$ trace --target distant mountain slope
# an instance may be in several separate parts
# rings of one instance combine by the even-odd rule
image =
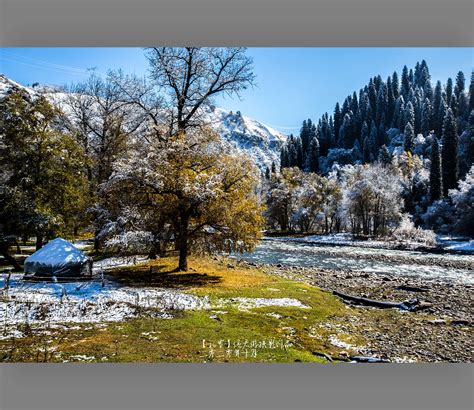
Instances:
[[[285,135],[258,121],[242,115],[238,110],[236,113],[226,111],[222,109],[214,107],[209,107],[206,111],[206,116],[214,129],[220,134],[223,139],[234,147],[248,155],[263,172],[267,166],[270,167],[273,161],[278,168],[280,163],[280,151],[283,144],[287,138]],[[13,90],[22,89],[33,95],[43,92],[50,96],[51,103],[57,103],[63,99],[58,95],[64,93],[53,87],[45,86],[25,87],[0,73],[0,99]]]

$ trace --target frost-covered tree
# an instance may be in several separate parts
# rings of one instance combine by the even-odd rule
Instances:
[[[391,165],[392,157],[386,145],[384,145],[379,149],[378,162],[383,166]]]
[[[218,135],[208,129],[194,128],[163,141],[154,141],[150,144],[137,144],[128,156],[116,162],[114,174],[109,183],[113,188],[123,184],[138,195],[153,198],[156,206],[156,214],[162,212],[169,216],[166,220],[173,228],[179,255],[178,270],[186,271],[188,255],[191,249],[204,252],[227,251],[242,252],[252,250],[260,238],[263,221],[262,210],[255,193],[259,173],[249,160],[241,154],[234,153],[230,148],[222,143]]]
[[[466,175],[465,179],[459,181],[459,188],[449,192],[449,196],[454,206],[456,217],[454,225],[454,230],[460,233],[468,235],[472,238],[474,238],[474,166],[472,166],[470,170]]]
[[[108,205],[107,198],[101,190],[101,185],[106,182],[112,173],[113,163],[126,151],[129,140],[142,126],[145,120],[145,113],[132,105],[122,83],[127,80],[120,72],[116,73],[111,72],[104,78],[93,73],[85,82],[72,85],[63,103],[65,113],[64,118],[64,126],[76,139],[84,151],[87,158],[84,165],[88,180],[88,188],[90,201],[89,212],[95,237],[94,244],[96,251],[102,246],[99,236],[101,226],[106,222],[106,218]]]
[[[411,123],[407,121],[404,132],[404,150],[407,152],[413,152],[414,148],[414,141],[415,137],[413,127]]]
[[[401,215],[401,211],[403,203],[401,196],[401,186],[399,178],[391,169],[375,164],[360,166],[346,167],[345,171],[346,175],[343,189],[345,206],[352,232],[356,234],[373,235],[383,235],[387,233],[389,229],[395,227]]]

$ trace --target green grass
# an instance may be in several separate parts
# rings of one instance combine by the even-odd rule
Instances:
[[[171,272],[176,265],[176,258],[166,258],[112,271],[113,276],[127,286],[150,286],[174,288],[200,296],[208,296],[212,305],[233,297],[294,298],[311,308],[305,309],[294,307],[275,307],[253,308],[246,311],[239,310],[235,305],[225,304],[212,310],[179,312],[171,319],[162,319],[143,317],[119,323],[109,323],[103,327],[85,324],[78,329],[64,330],[50,330],[51,334],[47,337],[34,336],[16,341],[17,347],[9,356],[4,356],[13,349],[12,341],[0,341],[0,354],[12,361],[75,361],[78,354],[89,357],[91,361],[128,362],[323,362],[327,361],[312,352],[322,352],[334,355],[341,351],[328,342],[329,330],[319,325],[343,318],[347,310],[340,300],[329,293],[308,285],[267,275],[259,269],[230,265],[226,259],[214,260],[194,257],[190,259],[190,271],[177,273]],[[355,344],[363,343],[362,339],[353,336],[341,335],[340,339]],[[38,355],[38,351],[44,344],[52,349],[51,355]]]

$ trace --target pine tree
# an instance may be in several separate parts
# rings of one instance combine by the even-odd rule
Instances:
[[[474,109],[472,109],[469,118],[469,123],[467,131],[468,133],[468,141],[466,149],[466,162],[472,166],[474,163]]]
[[[352,148],[354,142],[353,123],[351,112],[345,114],[342,126],[341,127],[342,137],[342,141],[343,147],[348,149]]]
[[[386,140],[386,133],[385,128],[386,130],[385,123],[385,118],[383,115],[382,120],[378,128],[377,143],[377,148],[378,148],[385,144]]]
[[[395,100],[397,100],[399,96],[399,81],[397,72],[394,72],[392,76],[392,90],[394,97]]]
[[[469,90],[469,102],[468,109],[470,113],[474,110],[474,71],[472,71],[471,74],[471,78]]]
[[[265,177],[268,181],[270,178],[270,170],[268,166],[267,165],[265,172]]]
[[[339,138],[340,129],[342,122],[341,112],[339,103],[336,103],[334,114],[334,140],[337,142]]]
[[[298,165],[298,154],[296,144],[293,140],[293,142],[291,142],[288,148],[288,161],[289,167],[297,167]]]
[[[405,109],[404,100],[403,96],[399,96],[396,101],[395,106],[393,120],[393,127],[395,128],[402,129],[402,125],[404,126],[403,121],[404,123],[404,111]]]
[[[395,105],[395,98],[393,93],[393,89],[391,77],[389,76],[387,79],[387,87],[386,85],[387,93],[387,100],[386,117],[387,125],[390,125],[392,122]]]
[[[317,138],[313,137],[310,143],[308,156],[307,159],[307,168],[309,172],[317,173],[319,168],[319,142]]]
[[[440,107],[442,103],[443,100],[442,95],[442,90],[441,83],[442,82],[438,81],[437,82],[434,93],[433,102],[433,122],[432,126],[435,132],[438,137],[441,135],[442,126],[442,122],[442,118],[440,124]]]
[[[461,92],[457,101],[458,111],[458,116],[460,120],[460,123],[462,127],[460,130],[461,132],[464,128],[464,124],[468,121],[469,115],[469,104],[468,99],[466,95],[466,93],[462,92],[462,94]]]
[[[453,82],[451,78],[448,78],[446,86],[446,101],[449,107],[451,104],[451,98],[453,94]]]
[[[272,161],[271,168],[271,172],[272,174],[276,174],[276,166],[274,161]]]
[[[303,152],[306,153],[309,145],[309,134],[312,123],[311,119],[307,119],[309,120],[304,120],[300,131],[300,136],[302,144]]]
[[[443,193],[442,186],[442,181],[441,162],[439,145],[437,137],[433,137],[433,140],[431,148],[431,153],[430,176],[430,198],[431,202],[435,201],[441,198]]]
[[[287,145],[285,144],[282,148],[281,152],[280,153],[280,171],[282,171],[284,167],[285,168],[289,167],[289,157]]]
[[[384,115],[387,107],[388,99],[385,84],[382,83],[379,88],[377,97],[376,118],[376,125],[379,126]]]
[[[295,144],[297,156],[296,163],[295,165],[297,166],[301,169],[303,169],[304,163],[304,157],[303,148],[301,140],[301,138],[297,137],[296,140]]]
[[[363,141],[363,160],[364,164],[370,163],[371,161],[371,150],[372,152],[369,136],[366,136]]]
[[[456,122],[451,109],[447,109],[443,125],[442,148],[441,154],[442,160],[443,195],[446,197],[450,189],[454,189],[457,187],[458,175],[458,140]]]
[[[431,130],[431,125],[432,109],[430,100],[426,97],[425,99],[422,106],[421,127],[421,132],[425,137],[428,136]]]
[[[413,127],[410,122],[407,122],[404,132],[404,151],[413,153],[414,147],[414,139],[415,137]]]
[[[372,79],[370,79],[368,89],[368,94],[370,105],[372,112],[372,113],[376,113],[377,97],[377,91],[374,84]]]
[[[370,134],[369,138],[370,142],[369,141],[370,146],[371,162],[375,153],[376,155],[378,148],[377,150],[378,142],[378,130],[376,126],[374,121],[372,121]]]
[[[425,98],[428,98],[431,103],[432,103],[434,98],[433,89],[430,81],[427,81],[424,86],[423,89],[423,93]]]
[[[414,131],[414,129],[415,117],[413,104],[409,100],[405,107],[404,113],[404,117],[402,127],[404,128],[409,123],[411,126]]]
[[[451,97],[450,101],[450,105],[449,103],[448,106],[452,110],[454,117],[458,117],[459,111],[459,103],[458,103],[456,95],[453,94]]]
[[[369,137],[369,129],[366,121],[364,121],[361,128],[360,138],[360,142],[361,140],[362,142],[363,147],[364,145],[365,138]]]
[[[403,98],[407,98],[409,93],[410,87],[410,83],[408,69],[406,65],[403,68],[402,72],[401,81],[401,89],[400,93],[405,97]]]
[[[430,82],[430,75],[429,70],[427,64],[425,60],[422,60],[420,67],[421,67],[420,73],[419,84],[420,88],[424,89],[425,85]]]
[[[386,145],[382,145],[382,146],[379,150],[378,161],[381,165],[386,166],[391,164],[392,158],[392,157]]]
[[[441,102],[438,109],[437,118],[437,122],[438,126],[435,130],[435,134],[438,136],[442,136],[444,121],[446,114],[448,108],[444,99],[441,99]]]
[[[465,77],[463,72],[461,71],[459,71],[456,77],[456,84],[454,89],[454,93],[459,101],[460,97],[460,94],[464,92],[465,86]]]

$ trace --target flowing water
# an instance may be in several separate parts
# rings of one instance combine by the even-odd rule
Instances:
[[[386,274],[424,276],[434,278],[443,278],[465,283],[474,283],[474,255],[438,254],[416,251],[383,249],[377,248],[309,243],[300,242],[281,238],[264,239],[254,252],[243,254],[237,258],[251,262],[260,263],[279,264],[286,266],[314,267],[332,270],[348,270]],[[451,262],[460,262],[464,264],[464,269],[446,267],[445,265]],[[387,256],[388,260],[376,259]]]

